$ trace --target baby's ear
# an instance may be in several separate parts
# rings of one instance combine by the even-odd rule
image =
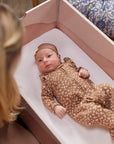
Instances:
[[[59,54],[58,53],[58,58],[61,59],[61,55]]]

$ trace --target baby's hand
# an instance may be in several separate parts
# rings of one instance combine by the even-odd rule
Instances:
[[[54,108],[55,113],[59,118],[63,118],[66,112],[66,108],[65,108],[62,106],[59,105],[55,106],[55,110]]]
[[[79,72],[79,76],[83,78],[88,78],[90,76],[88,71],[86,69],[82,68],[81,68]]]

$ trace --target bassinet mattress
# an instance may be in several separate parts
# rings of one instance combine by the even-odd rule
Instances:
[[[98,128],[90,129],[84,127],[77,123],[73,120],[67,115],[62,119],[60,119],[55,115],[46,109],[43,104],[41,98],[41,82],[39,76],[39,72],[35,62],[34,55],[35,52],[38,46],[42,43],[47,42],[55,44],[57,46],[58,50],[61,55],[61,57],[62,61],[64,57],[68,57],[72,58],[74,62],[76,62],[77,66],[81,66],[86,68],[89,70],[91,77],[90,77],[96,84],[100,84],[101,83],[106,82],[114,86],[114,83],[112,79],[95,63],[67,36],[61,31],[55,28],[43,34],[39,37],[33,40],[24,46],[22,50],[22,54],[20,62],[16,70],[15,75],[14,75],[16,80],[19,87],[20,93],[28,104],[30,105],[33,110],[40,118],[46,125],[62,144],[103,144],[112,144],[111,139],[108,130],[102,128]]]

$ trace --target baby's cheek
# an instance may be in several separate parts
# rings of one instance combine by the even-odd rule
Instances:
[[[37,63],[37,66],[39,70],[42,70],[42,65]]]

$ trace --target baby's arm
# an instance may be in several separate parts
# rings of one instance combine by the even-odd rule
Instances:
[[[88,70],[87,70],[83,68],[82,67],[79,71],[79,76],[83,78],[89,78],[90,74],[89,74]]]
[[[55,101],[54,97],[53,92],[51,88],[46,82],[42,82],[42,94],[41,95],[43,104],[47,107],[45,108],[48,108],[51,112],[55,113],[54,108],[59,104]]]
[[[55,106],[54,110],[56,115],[60,118],[63,118],[66,112],[66,108],[62,107],[64,106],[58,105],[56,106]]]
[[[79,76],[83,78],[89,78],[90,74],[89,73],[87,69],[86,71],[86,69],[81,67],[77,67],[76,65],[70,58],[66,57],[65,59],[64,57],[64,61],[70,63],[72,66],[73,67],[77,70],[76,71],[80,72],[79,73]]]

